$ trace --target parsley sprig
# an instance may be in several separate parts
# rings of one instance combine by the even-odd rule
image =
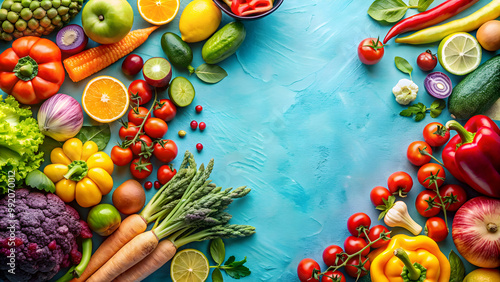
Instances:
[[[444,100],[435,100],[428,109],[423,103],[420,103],[411,105],[406,109],[400,112],[400,115],[405,117],[409,117],[414,116],[415,121],[420,121],[425,118],[427,111],[430,111],[430,115],[433,119],[434,118],[438,117],[446,106],[446,104]]]

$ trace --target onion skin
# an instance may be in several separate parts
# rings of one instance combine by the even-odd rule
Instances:
[[[483,196],[474,198],[465,203],[457,212],[454,218],[452,228],[452,237],[459,253],[469,262],[479,267],[488,268],[495,268],[500,266],[500,200],[484,197]]]
[[[75,136],[80,130],[83,124],[83,112],[79,102],[70,96],[63,94],[56,94],[44,102],[40,108],[37,117],[40,131],[45,135],[53,138],[58,141],[65,141]]]

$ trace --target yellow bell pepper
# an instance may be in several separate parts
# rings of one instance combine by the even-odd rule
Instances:
[[[429,282],[449,282],[450,276],[450,264],[447,258],[440,250],[435,241],[426,236],[420,236],[412,237],[400,234],[393,237],[385,250],[374,259],[370,268],[371,278],[373,282],[406,282],[410,281]]]
[[[55,148],[51,153],[51,158],[52,164],[45,167],[44,172],[55,184],[56,189],[56,193],[63,201],[68,202],[75,200],[82,207],[90,207],[98,204],[101,200],[103,195],[109,194],[113,187],[113,180],[111,176],[114,166],[110,157],[105,152],[98,152],[98,148],[96,143],[92,141],[88,141],[83,144],[78,138],[73,138],[66,141],[61,148]]]

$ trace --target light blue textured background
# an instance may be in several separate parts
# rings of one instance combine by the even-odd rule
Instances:
[[[173,164],[178,165],[185,149],[193,151],[199,164],[214,157],[216,165],[211,179],[222,187],[247,185],[253,189],[248,197],[234,202],[230,209],[234,223],[255,225],[258,234],[246,239],[226,240],[227,256],[234,254],[238,260],[246,256],[252,275],[242,281],[297,281],[296,268],[299,261],[307,256],[316,259],[324,269],[321,256],[324,248],[333,243],[341,246],[348,235],[346,220],[353,212],[366,212],[372,219],[372,225],[383,223],[376,221],[378,214],[369,200],[369,190],[378,185],[386,186],[388,176],[395,171],[403,170],[411,174],[416,184],[406,201],[413,218],[423,226],[426,221],[414,209],[415,196],[423,189],[416,180],[417,168],[406,160],[406,148],[412,141],[423,140],[422,131],[425,125],[432,121],[446,122],[450,117],[446,109],[438,119],[427,118],[418,123],[397,114],[404,108],[396,103],[391,90],[398,80],[407,76],[396,69],[393,62],[395,56],[405,57],[414,66],[413,79],[421,87],[416,101],[429,105],[434,100],[424,91],[423,82],[426,74],[416,67],[416,56],[429,48],[436,53],[438,44],[422,46],[403,46],[390,41],[382,61],[374,66],[365,66],[358,60],[356,49],[361,40],[368,37],[384,37],[390,27],[381,25],[371,19],[366,12],[372,1],[364,0],[311,0],[305,1],[287,0],[273,15],[257,21],[245,22],[247,37],[237,53],[220,64],[230,75],[214,86],[202,83],[195,77],[189,77],[196,90],[196,97],[192,105],[178,111],[177,117],[169,123],[169,131],[166,136],[177,143],[180,154]],[[122,60],[80,83],[72,83],[68,76],[60,91],[80,100],[83,88],[90,79],[98,75],[110,75],[122,80],[127,87],[132,80],[121,73]],[[160,36],[167,31],[178,33],[179,13],[174,21],[156,31],[135,53],[146,59],[156,56],[164,56],[160,46]],[[116,187],[130,177],[128,167],[116,168],[113,174]],[[170,281],[168,264],[150,277],[146,281]],[[202,43],[192,44],[195,67],[203,63],[201,56]],[[150,26],[139,15],[134,1],[129,1],[135,9],[134,29]],[[207,130],[193,132],[189,127],[190,120],[206,121]],[[118,139],[119,124],[112,123],[112,139],[105,152],[109,152]],[[450,235],[440,246],[446,255],[455,248]],[[457,18],[471,13],[490,1],[482,0]],[[207,253],[207,242],[187,245]],[[187,71],[175,69],[174,76],[188,76]],[[201,114],[195,114],[194,106],[199,104],[205,108]],[[195,146],[199,141],[205,146],[201,153],[196,152]],[[182,130],[189,132],[183,140],[178,137],[177,131]],[[221,26],[233,20],[224,14]],[[0,52],[11,46],[1,42]],[[152,189],[146,192],[148,199],[156,192]],[[483,52],[483,61],[494,54]],[[451,76],[454,86],[459,81],[459,77]],[[112,202],[110,193],[102,202]],[[80,209],[82,216],[86,217],[87,209]],[[156,172],[147,180],[156,181]],[[72,23],[81,24],[80,15]],[[181,12],[188,2],[181,1]],[[457,183],[450,175],[448,183]],[[85,124],[93,123],[86,115]],[[431,8],[444,1],[436,0]],[[394,227],[396,233],[406,231]],[[474,267],[466,263],[468,272]],[[96,236],[95,245],[102,240]],[[134,79],[143,79],[140,73]],[[412,9],[407,15],[415,14]]]

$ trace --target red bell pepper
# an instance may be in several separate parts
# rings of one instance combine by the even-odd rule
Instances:
[[[467,9],[471,6],[480,0],[449,0],[432,9],[415,15],[407,18],[399,22],[391,28],[385,37],[382,43],[386,44],[390,39],[399,34],[410,31],[418,30],[434,25],[452,17]]]
[[[475,190],[485,195],[492,197],[500,198],[500,129],[492,120],[485,116],[475,116],[468,121],[465,128],[455,120],[449,121],[446,125],[447,129],[457,131],[458,135],[453,138],[447,145],[443,152],[443,161],[450,172],[456,177],[461,179]],[[450,162],[454,165],[447,167],[446,162]],[[458,173],[458,177],[453,173]],[[452,155],[449,153],[453,151]]]
[[[272,0],[232,0],[230,7],[231,7],[231,11],[235,14],[239,16],[246,16],[263,13],[270,10],[273,6]]]

